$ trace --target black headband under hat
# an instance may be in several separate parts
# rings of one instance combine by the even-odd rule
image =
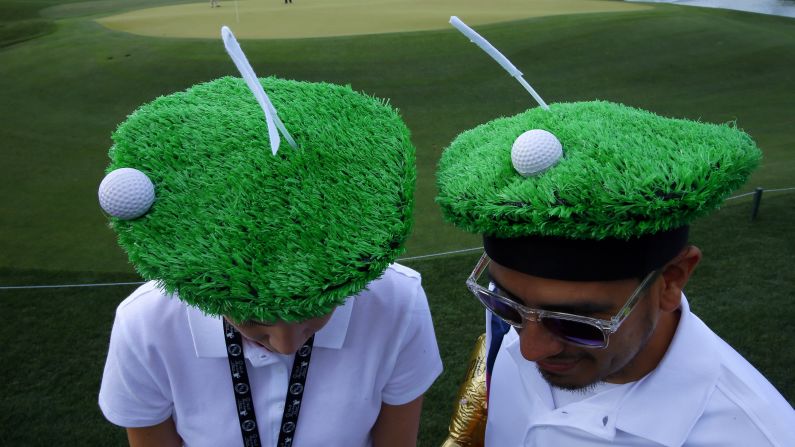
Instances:
[[[485,251],[492,260],[505,267],[534,276],[551,279],[571,281],[604,281],[634,278],[642,278],[650,272],[663,266],[677,255],[687,244],[689,226],[684,226],[673,230],[646,235],[626,240],[613,238],[597,239],[572,239],[560,237],[534,235],[510,238],[500,238],[487,235],[483,237]]]

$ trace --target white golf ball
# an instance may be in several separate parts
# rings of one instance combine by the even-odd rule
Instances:
[[[125,220],[131,220],[141,216],[147,212],[153,203],[155,198],[153,185],[150,179],[141,171],[131,168],[121,168],[108,173],[100,184],[98,193],[100,205],[105,212],[112,216]]]
[[[562,146],[559,140],[551,133],[545,130],[537,129],[525,132],[518,137],[512,145],[511,156],[512,163],[514,167],[521,175],[526,177],[539,174],[557,163],[562,156]]]

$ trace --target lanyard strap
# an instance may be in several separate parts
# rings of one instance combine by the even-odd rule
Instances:
[[[262,445],[257,426],[256,418],[243,350],[242,338],[239,332],[223,318],[225,339],[233,386],[236,405],[243,441],[244,447],[258,447]]]
[[[297,426],[308,369],[309,364],[313,347],[314,335],[312,335],[296,353],[295,356],[290,377],[288,381],[288,390],[286,394],[282,419],[277,447],[291,447]]]
[[[224,328],[225,339],[237,410],[244,447],[261,447],[262,443],[257,425],[256,418],[243,350],[242,338],[239,332],[222,317]],[[291,447],[297,425],[306,378],[314,339],[314,334],[297,352],[294,359],[291,374],[289,378],[277,447]]]

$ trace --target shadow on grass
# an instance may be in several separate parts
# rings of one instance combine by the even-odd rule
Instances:
[[[8,22],[0,22],[0,48],[9,46],[46,35],[52,33],[56,27],[54,23],[48,20],[42,19],[31,19],[22,21]]]

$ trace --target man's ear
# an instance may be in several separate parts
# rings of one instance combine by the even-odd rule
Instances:
[[[681,293],[692,273],[702,258],[702,254],[699,248],[691,245],[686,247],[671,261],[662,270],[663,288],[660,305],[663,310],[668,311],[674,311],[679,307],[681,300]]]

